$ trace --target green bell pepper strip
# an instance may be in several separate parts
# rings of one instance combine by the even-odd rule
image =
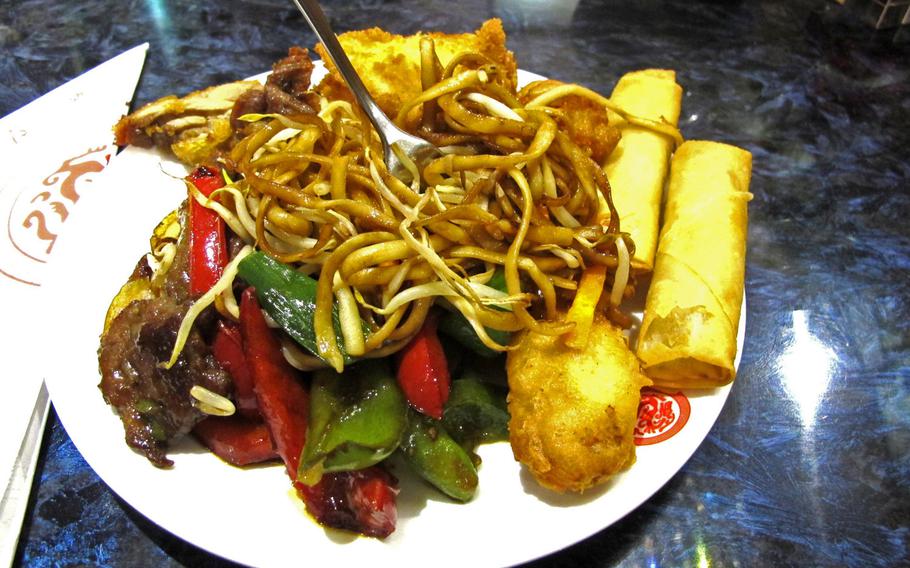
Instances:
[[[256,289],[258,301],[272,319],[298,343],[313,355],[322,358],[318,351],[313,323],[316,306],[316,293],[317,281],[272,258],[259,250],[247,256],[238,264],[238,275]],[[338,345],[346,364],[353,362],[344,349],[344,342],[340,327],[337,304],[333,308],[333,321]]]
[[[303,449],[297,479],[310,486],[320,480],[322,472],[360,470],[382,461],[398,447],[407,423],[407,402],[394,377],[383,360],[366,360],[349,369],[343,374],[328,370],[316,371],[310,389],[310,414],[306,445]]]
[[[478,474],[471,456],[445,431],[440,422],[410,409],[408,413],[408,427],[400,446],[401,454],[415,472],[432,485],[453,499],[465,502],[472,499],[478,486]]]
[[[505,389],[478,379],[466,373],[464,377],[452,382],[449,399],[445,407],[442,423],[448,433],[468,451],[473,451],[478,444],[507,440],[509,435],[508,429],[509,415],[507,408]]]

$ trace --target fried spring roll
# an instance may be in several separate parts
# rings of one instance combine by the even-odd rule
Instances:
[[[678,388],[710,388],[730,383],[734,378],[738,327],[743,296],[747,226],[747,203],[753,195],[749,191],[752,158],[750,153],[734,146],[704,141],[689,141],[680,146],[673,157],[664,218],[651,286],[647,295],[637,352],[645,372],[658,386]]]
[[[674,142],[666,136],[644,128],[626,125],[622,130],[622,138],[604,166],[610,182],[614,203],[620,216],[621,230],[630,233],[635,244],[635,253],[632,259],[632,268],[639,273],[652,271],[657,242],[661,201]],[[675,72],[671,70],[649,69],[628,73],[619,80],[610,99],[628,112],[636,116],[666,122],[677,127],[681,107],[682,89],[675,81]]]

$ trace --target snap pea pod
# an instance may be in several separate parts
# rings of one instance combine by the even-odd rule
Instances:
[[[463,377],[452,382],[450,396],[445,408],[442,423],[448,433],[468,451],[473,451],[479,443],[508,440],[508,430],[509,414],[507,409],[505,389],[478,379],[467,371]]]
[[[468,501],[473,498],[479,482],[476,467],[470,455],[445,431],[440,422],[410,409],[408,415],[408,426],[400,446],[401,454],[417,474],[448,496],[459,501]]]
[[[303,450],[298,473],[298,480],[309,485],[316,483],[324,472],[359,470],[382,461],[398,447],[407,423],[407,403],[385,361],[367,360],[349,369],[342,375],[329,370],[315,372],[310,391],[310,414],[306,445]]]
[[[318,351],[313,323],[316,306],[316,295],[317,281],[272,258],[260,251],[256,251],[244,258],[238,265],[238,275],[256,289],[257,299],[268,315],[298,343],[312,354],[321,358]],[[338,345],[346,364],[351,363],[353,359],[344,351],[344,341],[341,333],[337,305],[333,305],[333,321]]]

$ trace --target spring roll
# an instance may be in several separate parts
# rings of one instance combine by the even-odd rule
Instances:
[[[660,208],[674,142],[666,136],[644,128],[627,125],[621,129],[622,138],[606,162],[605,169],[611,185],[614,203],[620,216],[621,230],[630,233],[635,244],[635,252],[631,261],[633,270],[640,273],[652,271],[658,236]],[[610,99],[627,112],[639,117],[665,122],[677,127],[681,107],[682,89],[676,82],[674,70],[648,69],[628,73],[619,80]]]
[[[678,388],[710,388],[730,383],[735,377],[734,363],[741,306],[743,298],[747,225],[747,203],[750,199],[751,153],[734,146],[709,141],[688,141],[679,147],[673,156],[664,217],[651,285],[647,296],[637,349],[644,371],[658,386]]]

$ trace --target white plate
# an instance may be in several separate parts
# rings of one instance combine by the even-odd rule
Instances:
[[[148,246],[148,237],[160,219],[184,199],[183,168],[150,151],[129,147],[114,160],[91,192],[87,192],[67,224],[65,239],[58,244],[55,275],[48,287],[49,313],[61,314],[52,338],[47,382],[56,410],[70,437],[92,468],[118,495],[159,526],[208,551],[240,563],[261,566],[286,565],[289,561],[338,565],[455,566],[509,566],[546,555],[577,542],[610,525],[640,505],[669,480],[691,456],[714,424],[729,394],[730,386],[690,396],[691,414],[686,426],[668,441],[637,448],[637,463],[606,485],[583,495],[556,495],[541,489],[513,458],[506,442],[480,447],[482,462],[478,495],[469,505],[450,503],[399,467],[394,471],[401,481],[398,530],[384,542],[320,528],[307,514],[292,489],[283,465],[256,467],[244,470],[229,466],[189,439],[168,452],[175,464],[171,470],[160,470],[125,445],[122,424],[104,402],[98,388],[98,342],[107,306]],[[745,317],[744,309],[739,334],[741,352]]]

